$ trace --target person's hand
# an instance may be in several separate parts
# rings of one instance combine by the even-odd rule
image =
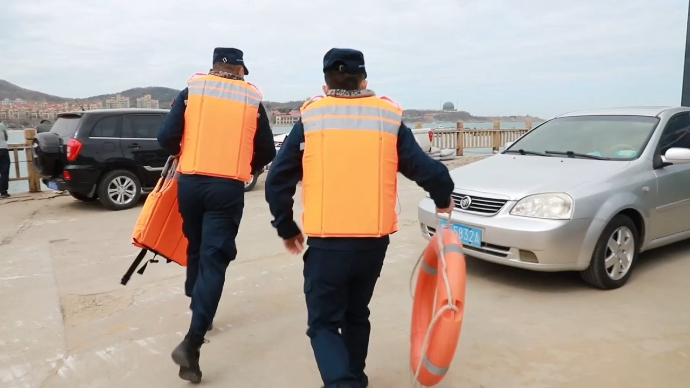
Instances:
[[[303,251],[304,247],[304,237],[302,233],[301,233],[296,236],[292,238],[284,240],[284,244],[288,252],[295,255],[299,254]]]
[[[441,213],[452,214],[455,204],[452,198],[451,197],[449,206],[446,208],[438,208],[436,209],[437,213]]]

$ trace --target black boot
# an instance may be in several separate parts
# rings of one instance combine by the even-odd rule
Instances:
[[[171,356],[175,363],[180,366],[179,377],[184,380],[197,384],[201,382],[202,374],[199,363],[200,355],[200,348],[204,342],[204,338],[196,335],[187,334],[184,339],[173,351]]]

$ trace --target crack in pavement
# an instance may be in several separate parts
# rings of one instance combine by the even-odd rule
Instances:
[[[37,214],[44,208],[48,205],[44,205],[31,212],[24,223],[20,224],[14,234],[8,236],[4,236],[0,242],[0,246],[7,245],[11,244],[14,239],[21,234],[27,230],[32,226],[32,222]]]

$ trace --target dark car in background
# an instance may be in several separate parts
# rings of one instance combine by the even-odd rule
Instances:
[[[157,142],[157,134],[169,110],[159,109],[102,109],[97,110],[60,113],[50,132],[37,134],[33,144],[34,154],[33,162],[44,183],[52,190],[67,191],[76,199],[87,202],[98,200],[109,210],[121,210],[134,207],[142,195],[152,190],[160,177],[161,172],[169,155]]]
[[[106,109],[61,113],[48,132],[38,133],[33,143],[34,167],[41,176],[43,183],[53,190],[67,191],[76,199],[87,202],[99,200],[109,210],[123,210],[136,206],[142,194],[146,194],[154,189],[169,155],[158,143],[157,135],[169,110],[161,109],[131,109]],[[245,192],[253,189],[263,169],[245,184]]]

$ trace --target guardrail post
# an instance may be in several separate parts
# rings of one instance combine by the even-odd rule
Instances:
[[[29,188],[29,192],[41,192],[41,186],[40,177],[35,169],[33,163],[33,141],[36,136],[36,129],[24,129],[25,144],[26,148],[25,147],[26,158],[28,177]]]
[[[494,152],[500,151],[499,150],[501,145],[501,141],[500,122],[498,121],[494,121],[493,126],[493,131],[492,148]]]
[[[525,127],[527,131],[531,130],[533,125],[533,122],[531,121],[527,121]]]
[[[420,122],[416,122],[415,125],[415,129],[422,129],[423,127],[422,128],[422,123]]]
[[[460,121],[459,120],[456,124],[457,133],[456,134],[456,142],[457,146],[456,155],[459,156],[463,156],[464,152],[464,122]]]

